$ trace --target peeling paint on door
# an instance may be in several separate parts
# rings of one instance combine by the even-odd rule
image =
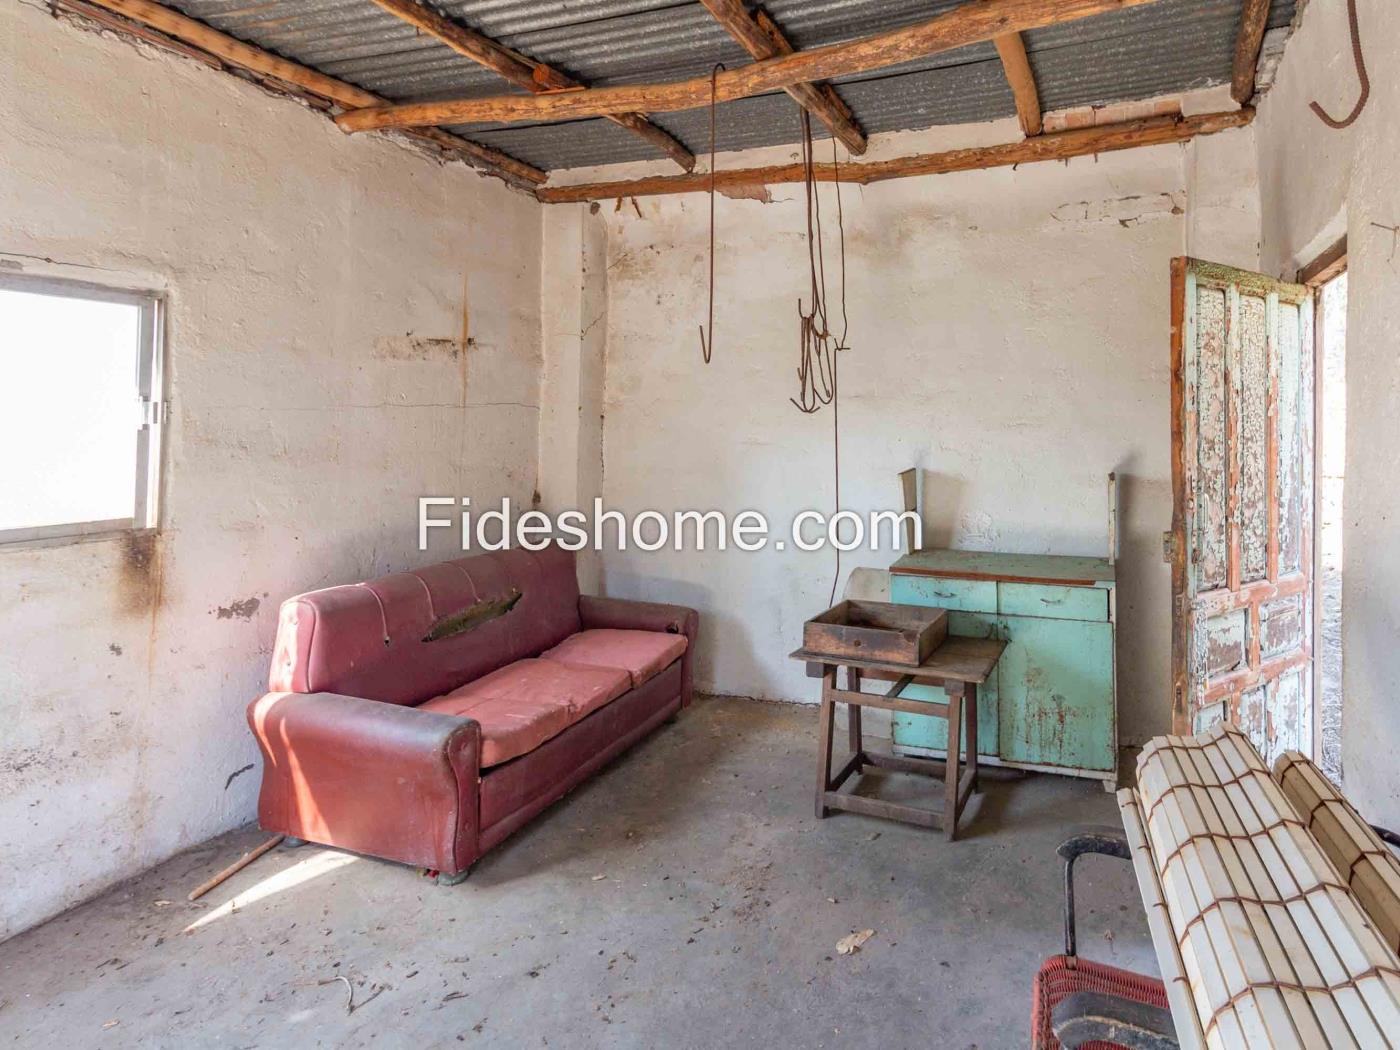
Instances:
[[[1180,258],[1173,264],[1173,611],[1174,731],[1197,732],[1224,717],[1236,721],[1267,757],[1292,747],[1311,753],[1311,609],[1312,345],[1308,289],[1243,271]]]

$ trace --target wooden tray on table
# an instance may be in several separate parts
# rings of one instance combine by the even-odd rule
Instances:
[[[874,601],[846,600],[804,623],[803,648],[809,654],[827,656],[834,662],[849,659],[896,664],[913,668],[921,665],[946,639],[948,631],[947,610]]]

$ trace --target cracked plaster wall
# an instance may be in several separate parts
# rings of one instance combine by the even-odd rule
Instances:
[[[32,5],[0,6],[0,267],[163,289],[169,302],[167,461],[163,526],[157,536],[0,553],[0,939],[254,814],[257,752],[242,716],[245,705],[263,689],[279,601],[293,593],[435,561],[450,554],[451,535],[434,554],[416,552],[417,496],[437,493],[528,504],[535,486],[539,383],[540,205],[458,164],[444,165],[381,137],[346,137],[321,115],[201,65],[56,21]]]
[[[1257,265],[1258,214],[1250,132],[1230,132],[1210,140],[1211,162],[1197,164],[1200,142],[1050,163],[843,188],[851,349],[840,358],[842,506],[861,512],[899,506],[897,472],[914,465],[923,469],[926,542],[976,549],[1102,555],[1107,544],[1106,475],[1116,469],[1121,479],[1119,680],[1122,740],[1138,741],[1169,728],[1169,573],[1161,557],[1161,532],[1170,527],[1169,406],[1169,260],[1187,250],[1241,265]],[[627,512],[759,508],[782,533],[801,509],[832,509],[832,414],[800,415],[787,400],[797,389],[797,302],[807,294],[801,185],[780,185],[753,199],[718,199],[714,361],[702,366],[697,330],[706,313],[708,200],[702,193],[604,205],[590,218],[607,228],[606,382],[602,399],[605,503]],[[720,693],[812,701],[816,687],[786,655],[799,642],[802,621],[828,604],[835,564],[832,551],[808,553],[788,550],[606,552],[602,570],[608,594],[694,604],[703,614],[696,687]],[[883,137],[872,144],[871,157],[1005,141],[1017,135],[1010,122]],[[830,310],[838,312],[836,200],[824,187]],[[854,566],[886,566],[895,555],[885,549],[843,554],[840,587]],[[766,150],[720,158],[721,167],[780,162],[788,151]],[[1196,111],[1229,105],[1219,91],[1189,103]],[[579,179],[636,174],[635,170],[570,173]]]

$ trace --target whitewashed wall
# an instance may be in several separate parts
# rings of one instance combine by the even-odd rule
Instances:
[[[1369,104],[1356,124],[1343,132],[1328,128],[1309,111],[1308,103],[1318,99],[1334,117],[1349,114],[1358,93],[1344,3],[1340,0],[1311,0],[1286,48],[1273,89],[1264,100],[1256,123],[1263,224],[1262,254],[1265,271],[1288,278],[1344,233],[1348,238],[1349,297],[1347,324],[1347,448],[1344,539],[1342,763],[1345,790],[1369,820],[1400,826],[1400,779],[1396,759],[1400,739],[1400,546],[1395,540],[1400,501],[1395,468],[1400,429],[1397,395],[1400,381],[1400,256],[1391,228],[1400,225],[1400,181],[1394,168],[1400,145],[1400,8],[1390,0],[1358,0],[1358,16],[1373,87]]]
[[[106,541],[0,555],[0,939],[178,850],[252,818],[258,770],[227,779],[257,759],[242,708],[263,686],[278,602],[290,593],[434,560],[416,552],[416,497],[432,491],[528,504],[535,484],[539,375],[540,206],[460,165],[443,166],[382,138],[347,138],[323,117],[210,69],[69,26],[24,3],[0,6],[0,259],[6,272],[65,272],[93,280],[165,288],[169,298],[168,358],[170,399],[164,525],[153,544]],[[460,341],[467,309],[473,344],[463,359]]]
[[[1161,532],[1170,527],[1169,402],[1169,260],[1187,248],[1249,266],[1257,260],[1257,207],[1232,178],[1215,179],[1216,163],[1253,173],[1251,136],[1231,132],[1211,142],[1217,161],[1196,166],[1196,147],[1168,146],[1072,161],[844,188],[851,349],[841,357],[842,506],[860,511],[898,506],[897,472],[913,465],[924,470],[927,541],[966,548],[1095,555],[1106,549],[1105,477],[1115,469],[1122,480],[1119,655],[1123,739],[1134,742],[1169,728],[1169,573],[1161,558]],[[801,186],[778,186],[770,202],[719,199],[715,362],[702,366],[696,326],[705,317],[708,202],[703,195],[650,198],[600,210],[608,238],[603,495],[620,510],[761,509],[784,531],[797,511],[832,507],[832,415],[802,416],[786,400],[796,391],[797,299],[807,293]],[[785,655],[798,644],[802,621],[827,605],[835,565],[831,552],[609,552],[603,562],[608,593],[681,601],[703,611],[698,685],[721,693],[810,700],[815,690]],[[1014,122],[882,141],[875,154],[1014,138]],[[890,552],[845,555],[841,579],[855,564],[887,565]],[[834,196],[825,196],[830,265],[835,249]],[[767,152],[721,159],[725,167],[776,159]]]

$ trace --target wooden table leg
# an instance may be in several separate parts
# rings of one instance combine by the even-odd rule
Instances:
[[[847,705],[848,716],[849,748],[852,756],[861,756],[863,752],[862,709],[858,704]],[[861,689],[861,672],[859,668],[847,667],[847,687],[849,691],[858,693]],[[857,768],[858,772],[863,762],[859,762]]]
[[[953,841],[956,837],[958,812],[957,807],[959,793],[962,716],[964,701],[964,687],[963,683],[949,682],[945,684],[948,710],[947,719],[948,735],[946,752],[945,779],[945,800],[943,812],[943,827],[946,840]]]
[[[967,768],[971,775],[972,791],[979,791],[978,724],[978,699],[976,683],[967,683],[965,697],[967,734]]]
[[[827,817],[828,810],[824,803],[826,792],[830,783],[831,771],[830,767],[834,724],[834,701],[832,695],[836,688],[836,665],[824,665],[822,693],[819,721],[818,774],[815,801],[815,813],[818,820]]]

